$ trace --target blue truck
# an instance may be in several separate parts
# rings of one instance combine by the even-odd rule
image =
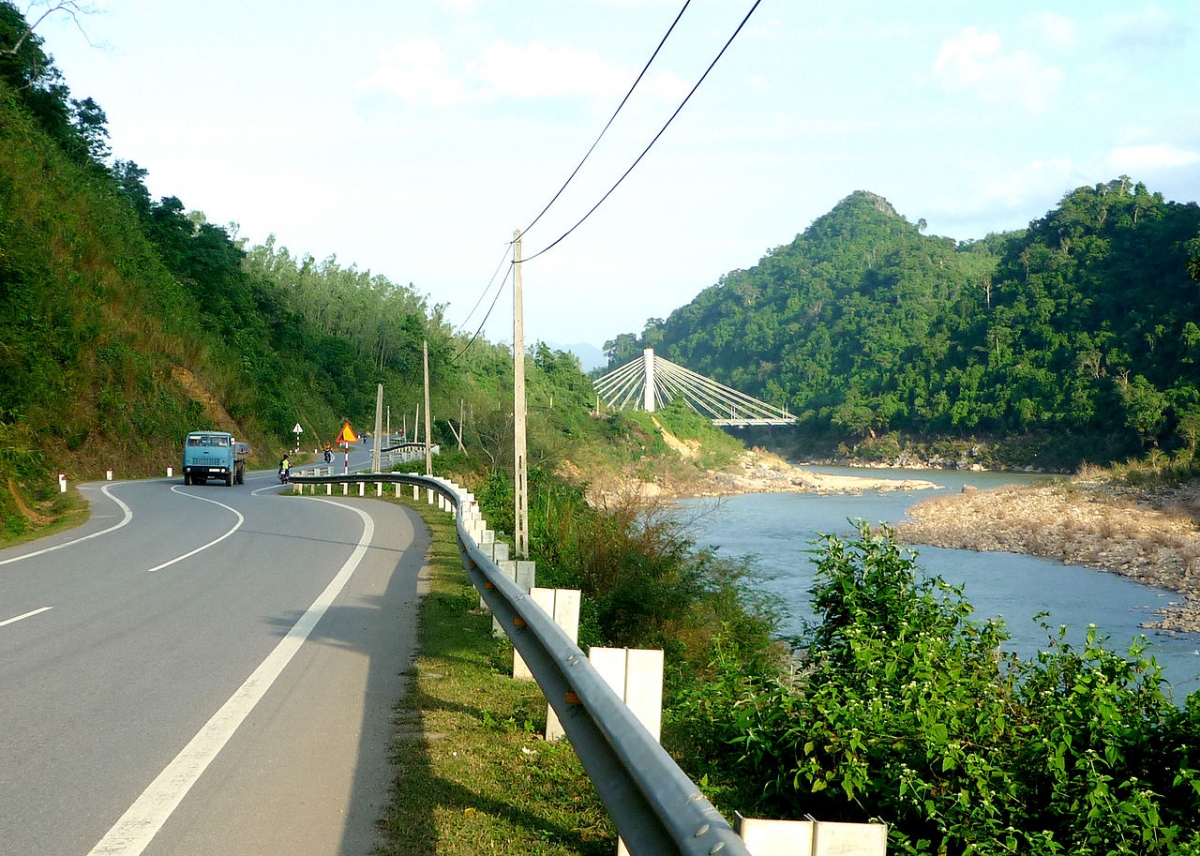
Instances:
[[[210,479],[224,481],[225,485],[244,484],[246,460],[249,454],[249,445],[236,441],[230,433],[215,431],[197,431],[189,433],[184,441],[183,452],[183,477],[185,485],[203,485]]]

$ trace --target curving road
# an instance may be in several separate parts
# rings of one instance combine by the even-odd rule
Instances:
[[[428,544],[426,531],[412,511],[370,499],[284,496],[273,472],[247,474],[246,486],[183,486],[180,479],[89,484],[81,487],[92,503],[92,517],[82,528],[0,553],[0,854],[369,854],[375,825],[388,794],[392,705],[403,690],[401,674],[412,656],[417,580]]]

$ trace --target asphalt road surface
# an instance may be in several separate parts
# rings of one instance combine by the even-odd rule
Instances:
[[[283,495],[274,472],[251,472],[245,486],[183,486],[181,479],[84,484],[93,511],[87,525],[0,553],[0,853],[13,856],[109,854],[340,854],[370,854],[392,775],[388,760],[393,704],[403,691],[402,674],[412,657],[418,578],[429,539],[417,516],[403,508],[369,499]]]

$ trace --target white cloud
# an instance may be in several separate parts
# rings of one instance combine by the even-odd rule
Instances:
[[[1020,50],[1006,54],[1002,53],[1002,40],[996,32],[981,32],[977,27],[969,27],[958,36],[944,41],[934,63],[934,76],[947,92],[973,92],[988,104],[1014,103],[1032,112],[1042,112],[1050,106],[1063,82],[1064,75],[1061,69],[1046,64],[1040,57]]]
[[[1189,166],[1200,162],[1200,153],[1166,145],[1129,145],[1115,148],[1109,157],[1109,163],[1112,168],[1122,173],[1126,174],[1157,169],[1169,169]]]
[[[1029,24],[1040,39],[1049,46],[1060,49],[1066,49],[1073,48],[1076,43],[1076,26],[1074,21],[1059,13],[1048,11],[1033,14],[1028,20]]]
[[[500,96],[526,100],[576,97],[609,100],[624,94],[635,78],[635,73],[624,68],[591,49],[581,50],[565,46],[550,47],[537,43],[519,47],[500,41],[489,45],[479,58],[458,72],[451,70],[448,57],[433,39],[410,39],[379,52],[380,67],[357,84],[358,91],[378,89],[390,92],[411,103],[425,102],[437,106],[447,106],[473,99]],[[681,99],[688,91],[678,77],[670,72],[651,72],[639,86],[668,101]]]
[[[410,103],[426,102],[438,106],[447,106],[465,101],[466,93],[463,81],[450,75],[447,58],[435,41],[427,38],[413,38],[379,51],[381,66],[357,84],[358,91],[381,89],[396,95]]]
[[[1110,45],[1119,49],[1139,53],[1147,52],[1152,54],[1167,49],[1180,48],[1191,35],[1193,28],[1154,3],[1136,11],[1110,16],[1107,22],[1110,34],[1108,40]]]
[[[624,70],[594,50],[577,50],[563,46],[552,48],[536,43],[521,48],[502,42],[495,42],[485,50],[475,69],[476,74],[487,88],[497,93],[522,98],[579,96],[606,97],[625,90],[630,82]]]

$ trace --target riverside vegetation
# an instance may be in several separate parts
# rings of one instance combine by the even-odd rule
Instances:
[[[972,623],[961,595],[936,581],[921,582],[888,533],[862,531],[853,541],[825,540],[813,597],[824,620],[798,640],[775,639],[775,604],[757,594],[751,563],[724,561],[692,544],[679,521],[621,484],[687,485],[738,460],[740,446],[680,409],[651,416],[592,414],[593,390],[573,356],[537,344],[528,363],[532,537],[541,582],[583,590],[583,643],[664,647],[669,661],[664,743],[723,810],[774,816],[885,820],[898,853],[1182,853],[1199,851],[1198,702],[1164,699],[1155,666],[1138,651],[1116,656],[1094,637],[1079,651],[1063,642],[1031,664],[994,654],[1004,628],[995,622]],[[187,429],[220,426],[250,440],[263,460],[290,444],[295,421],[315,440],[332,436],[343,418],[368,422],[379,381],[395,414],[416,412],[422,342],[430,342],[435,439],[450,450],[459,434],[467,451],[445,456],[442,470],[475,488],[495,529],[511,529],[511,354],[448,328],[441,308],[413,288],[338,262],[294,255],[273,241],[255,248],[172,197],[151,200],[138,165],[111,157],[101,106],[72,94],[13,3],[0,0],[0,455],[8,476],[0,489],[0,539],[29,536],[66,517],[71,496],[59,497],[53,472],[98,479],[109,464],[122,476],[160,474]],[[1076,192],[1026,232],[963,244],[925,236],[872,194],[855,194],[753,270],[732,273],[679,313],[613,345],[614,360],[634,346],[665,347],[670,357],[790,407],[811,437],[854,449],[901,436],[972,444],[976,432],[1016,455],[1073,467],[1086,449],[1113,457],[1155,449],[1189,469],[1197,435],[1195,295],[1197,206],[1172,203],[1123,178]],[[517,819],[554,843],[588,853],[609,835],[570,762],[546,748],[550,766],[575,781],[582,815]],[[540,715],[532,702],[507,702],[459,724],[524,746]],[[430,788],[439,830],[506,808],[478,790]],[[450,592],[429,605],[475,628],[467,596]],[[494,791],[541,788],[550,775],[539,766]],[[413,704],[470,707],[423,688],[419,664]],[[483,645],[469,658],[498,673],[500,659]],[[431,728],[420,745],[442,750],[460,735],[438,739]],[[458,834],[439,832],[439,849]]]

